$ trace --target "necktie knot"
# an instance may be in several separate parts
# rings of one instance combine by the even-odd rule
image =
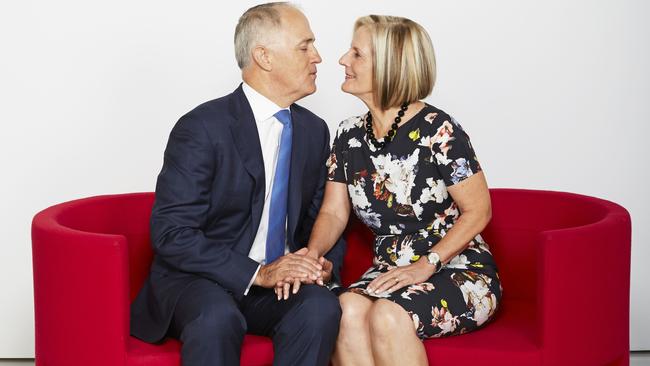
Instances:
[[[289,110],[283,109],[274,114],[274,116],[284,125],[286,125],[291,123],[291,115]]]

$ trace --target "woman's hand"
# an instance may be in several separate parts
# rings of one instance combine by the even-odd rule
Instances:
[[[276,293],[278,300],[284,299],[284,300],[288,299],[290,293],[295,294],[299,291],[301,284],[311,284],[316,283],[321,286],[323,286],[331,280],[333,267],[333,263],[324,257],[318,258],[318,255],[313,251],[308,250],[304,248],[294,253],[309,256],[318,260],[322,267],[321,274],[315,281],[309,278],[297,278],[287,277],[283,280],[277,282],[274,291]],[[294,289],[291,291],[292,284]]]
[[[391,293],[402,288],[410,285],[424,282],[430,278],[436,271],[436,266],[431,264],[427,261],[426,257],[423,257],[416,262],[405,266],[392,268],[387,272],[383,273],[373,280],[367,287],[367,292],[370,294],[381,294],[385,292]]]

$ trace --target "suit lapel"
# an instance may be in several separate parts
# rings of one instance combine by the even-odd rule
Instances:
[[[252,202],[252,219],[251,244],[256,235],[263,209],[265,192],[265,174],[263,162],[263,158],[258,131],[252,110],[240,84],[234,93],[233,114],[236,118],[230,127],[236,148],[239,154],[245,169],[254,180],[255,185]]]
[[[303,173],[308,151],[306,144],[307,133],[306,122],[303,115],[292,105],[291,110],[293,129],[291,160],[291,170],[289,182],[288,222],[287,233],[290,248],[293,250],[297,249],[294,242],[301,205],[303,188],[302,181]]]

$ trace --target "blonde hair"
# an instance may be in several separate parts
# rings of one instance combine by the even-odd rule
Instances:
[[[364,26],[371,33],[373,58],[373,86],[375,103],[383,110],[419,100],[425,98],[432,92],[436,77],[436,67],[434,49],[426,30],[417,23],[407,18],[392,16],[370,15],[357,19],[354,26],[354,31]]]

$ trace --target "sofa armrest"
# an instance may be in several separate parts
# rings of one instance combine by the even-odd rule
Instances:
[[[542,358],[544,364],[592,365],[610,363],[629,353],[629,304],[630,282],[631,229],[629,213],[619,206],[611,203],[610,210],[600,221],[582,226],[541,232],[538,237],[537,264],[539,268],[537,305],[540,316],[538,320],[543,353]]]
[[[129,334],[128,253],[125,236],[83,232],[58,225],[53,214],[46,210],[36,215],[32,223],[32,238],[35,308],[35,336],[37,365],[99,365],[124,365],[126,354],[126,345]]]

